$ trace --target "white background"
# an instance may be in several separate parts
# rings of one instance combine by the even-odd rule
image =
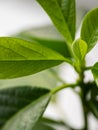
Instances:
[[[25,28],[27,28],[33,26],[33,27],[36,26],[45,24],[46,22],[50,23],[50,21],[48,17],[44,12],[39,6],[36,2],[36,0],[0,0],[0,36],[7,35],[12,34],[10,33],[16,32]],[[87,10],[98,5],[98,0],[77,0],[77,7],[79,8],[78,11],[82,9],[85,10]]]

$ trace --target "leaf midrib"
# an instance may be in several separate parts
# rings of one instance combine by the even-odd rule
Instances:
[[[56,3],[58,7],[62,17],[62,19],[65,24],[68,31],[69,35],[71,39],[70,39],[72,42],[72,37],[70,32],[69,29],[69,28],[65,19],[63,14],[57,1],[58,0],[55,0]],[[67,40],[67,42],[68,42],[68,41]]]
[[[18,115],[19,114],[26,110],[26,109],[32,105],[34,105],[43,98],[49,95],[49,100],[51,97],[51,92],[48,92],[48,93],[41,96],[37,99],[25,106],[24,108],[20,109],[21,110],[16,113],[10,118],[7,120],[9,121],[17,117]]]
[[[11,52],[16,54],[24,58],[25,59],[29,58],[27,57],[26,57],[18,52],[17,52],[11,48],[11,49],[8,47],[1,45],[0,45],[2,48],[10,50]],[[48,58],[46,56],[41,53],[37,52],[39,51],[33,50],[27,47],[20,44],[21,47],[25,47],[24,48],[29,50],[37,54],[40,54],[38,55]]]
[[[6,121],[7,122],[8,122],[13,119],[17,117],[18,115],[16,114],[19,114],[24,111],[30,106],[36,104],[36,102],[40,101],[41,99],[42,98],[47,96],[50,95],[48,101],[51,97],[51,95],[50,91],[48,92],[45,94],[44,94],[36,99],[32,102],[32,99],[31,102],[22,108],[21,108],[13,115],[8,119],[7,120],[4,118]],[[47,103],[48,105],[48,102]],[[16,107],[15,106],[15,108],[16,108]],[[4,126],[5,128],[5,125]],[[3,126],[2,127],[3,129]]]
[[[66,40],[66,38],[62,32],[60,31],[64,37],[68,44],[68,41],[70,44],[72,42],[72,38],[71,34],[69,30],[69,28],[64,17],[59,5],[57,1],[58,0],[54,0],[54,2],[55,2],[58,9],[60,13],[61,17],[62,20],[65,25],[66,29],[68,33],[68,35],[70,39],[71,40]],[[57,28],[58,28],[58,27],[57,26]],[[67,37],[67,39],[68,39],[68,38]],[[71,42],[69,42],[69,41],[70,41]]]

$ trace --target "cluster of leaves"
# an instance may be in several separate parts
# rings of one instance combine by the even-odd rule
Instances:
[[[84,18],[81,29],[80,38],[75,40],[76,28],[76,5],[75,0],[36,0],[43,8],[47,13],[51,19],[53,23],[57,29],[64,38],[63,42],[59,40],[59,41],[40,39],[33,37],[31,41],[10,37],[0,37],[0,79],[8,79],[20,77],[30,75],[60,64],[66,62],[72,65],[78,74],[79,78],[75,84],[64,84],[54,89],[50,90],[44,88],[36,87],[24,86],[0,89],[0,130],[36,130],[40,128],[40,130],[48,129],[53,130],[54,129],[49,126],[41,121],[36,127],[36,125],[46,108],[50,100],[52,95],[57,92],[64,88],[69,87],[75,88],[77,85],[80,86],[82,95],[81,97],[83,104],[85,116],[85,130],[87,130],[87,126],[86,117],[89,112],[92,112],[98,119],[98,98],[97,100],[98,92],[98,87],[97,89],[98,81],[98,63],[91,67],[86,68],[85,57],[88,53],[96,44],[98,40],[98,7],[90,11]],[[88,83],[84,83],[84,71],[90,68],[94,76],[95,82]],[[91,96],[88,101],[86,96],[91,91]]]

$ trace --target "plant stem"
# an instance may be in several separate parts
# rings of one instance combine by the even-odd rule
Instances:
[[[85,125],[83,129],[84,130],[88,130],[88,124],[87,113],[84,102],[83,100],[83,105],[84,117],[84,121]]]
[[[54,94],[63,89],[66,88],[70,87],[73,88],[78,85],[76,84],[64,84],[62,85],[57,87],[52,90],[51,93]]]
[[[81,96],[82,103],[84,116],[84,122],[85,124],[83,130],[88,130],[88,112],[86,106],[86,97],[87,99],[86,95],[87,97],[86,85],[83,83],[81,86],[82,95]]]
[[[88,122],[87,117],[87,113],[85,112],[84,116],[85,122],[85,126],[84,130],[88,130]]]
[[[91,70],[93,66],[89,66],[84,69],[86,70]]]
[[[84,67],[80,70],[82,70],[80,74],[79,72],[80,81],[79,86],[80,84],[81,92],[81,97],[80,97],[82,102],[84,115],[84,122],[85,124],[83,129],[81,130],[88,130],[88,121],[87,116],[88,118],[88,114],[86,106],[86,100],[87,96],[86,98],[87,94],[87,88],[85,87],[87,87],[84,82],[84,77],[85,79],[84,75],[84,71],[87,70],[91,69],[91,67],[85,67],[85,64]]]

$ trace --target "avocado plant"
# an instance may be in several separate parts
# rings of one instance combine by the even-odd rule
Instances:
[[[53,119],[44,118],[43,115],[48,105],[51,100],[53,95],[64,89],[68,88],[72,88],[74,91],[77,86],[80,91],[76,93],[80,96],[83,109],[84,123],[85,121],[84,127],[80,130],[89,130],[88,117],[91,112],[97,120],[98,118],[98,62],[91,66],[87,66],[86,61],[86,56],[93,48],[96,44],[98,40],[98,6],[90,11],[84,16],[81,27],[80,31],[80,35],[78,39],[75,38],[76,32],[76,0],[35,0],[39,3],[49,16],[55,27],[63,38],[63,41],[57,40],[56,41],[52,40],[43,39],[35,38],[32,36],[27,36],[33,40],[29,40],[24,36],[26,38],[8,37],[0,37],[0,79],[6,81],[6,78],[10,80],[14,78],[24,77],[25,76],[32,75],[39,72],[61,64],[65,62],[73,67],[75,71],[78,75],[78,77],[74,83],[68,83],[64,82],[59,86],[53,86],[52,89],[47,89],[46,86],[41,87],[35,86],[21,86],[5,87],[0,89],[0,129],[3,130],[55,130],[55,125],[61,126],[66,129],[71,130],[77,130],[72,128],[70,124],[66,124],[66,122],[62,121],[53,120]],[[85,82],[85,71],[89,71],[93,74],[94,80],[92,81]],[[89,99],[88,97],[89,94]]]

